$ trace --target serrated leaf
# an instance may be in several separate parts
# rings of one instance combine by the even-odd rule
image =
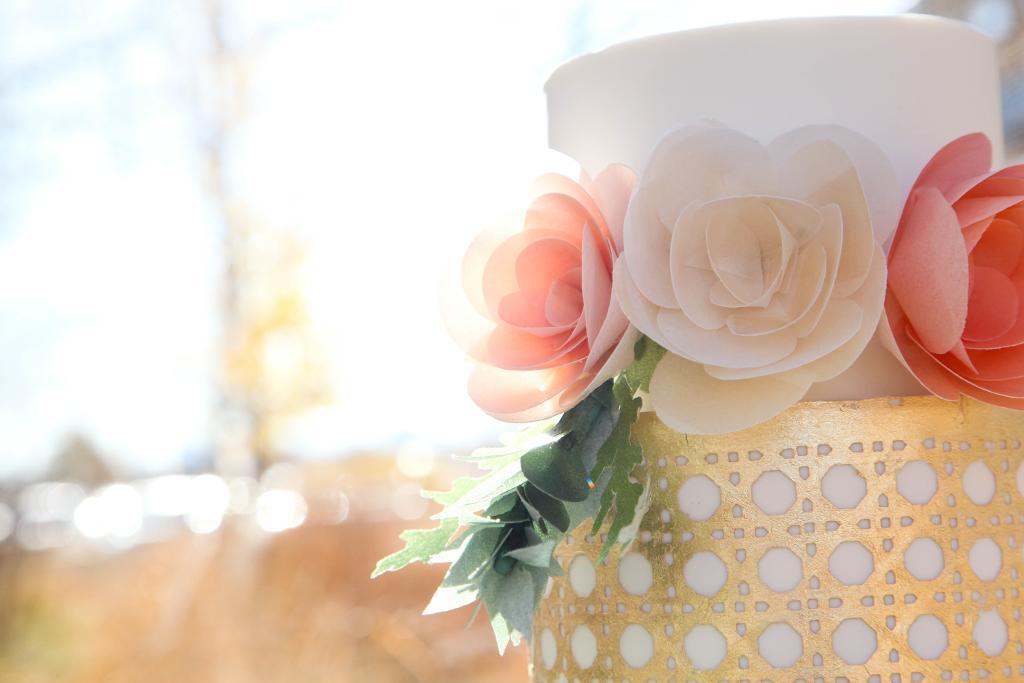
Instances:
[[[430,529],[421,529],[407,530],[401,533],[399,538],[407,543],[402,549],[380,560],[376,566],[371,576],[373,578],[390,571],[395,571],[415,562],[423,562],[446,550],[449,541],[456,531],[458,527],[456,520],[445,520],[437,527]]]
[[[522,472],[526,480],[549,495],[563,501],[584,501],[589,493],[586,470],[577,454],[565,448],[561,442],[555,442],[529,451],[523,456],[520,462]]]
[[[422,490],[421,495],[425,498],[431,499],[445,506],[449,505],[455,502],[483,480],[485,477],[460,477],[453,482],[451,488],[447,491],[438,491]]]
[[[553,551],[556,544],[554,540],[547,540],[535,545],[530,545],[507,552],[507,556],[511,557],[527,565],[534,567],[547,568],[551,563]]]
[[[433,519],[457,518],[462,512],[474,512],[486,508],[494,499],[512,491],[525,482],[526,478],[521,469],[519,461],[514,461],[480,479],[476,485],[462,496],[439,513],[434,515]]]
[[[540,490],[530,482],[520,489],[525,500],[545,522],[553,526],[563,533],[568,531],[570,519],[564,503]]]
[[[658,363],[665,354],[666,350],[648,337],[641,335],[634,347],[634,361],[623,373],[627,382],[634,393],[640,390],[648,392],[651,378]]]
[[[631,476],[633,470],[644,461],[642,449],[632,438],[631,429],[637,418],[640,400],[633,396],[633,390],[623,374],[615,380],[613,389],[618,407],[618,416],[611,434],[599,453],[593,476],[602,476],[607,469],[611,473],[602,494],[600,507],[594,519],[591,533],[596,534],[614,507],[614,513],[605,544],[599,556],[602,561],[617,541],[619,533],[633,523],[644,488],[642,484],[633,480]]]
[[[618,532],[616,540],[622,547],[622,552],[626,553],[635,539],[639,531],[639,526],[650,507],[652,500],[651,476],[648,476],[645,483],[643,492],[635,507],[632,521]]]

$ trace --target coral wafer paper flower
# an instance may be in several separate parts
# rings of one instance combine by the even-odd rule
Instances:
[[[612,275],[615,260],[622,249],[622,224],[635,176],[626,166],[612,165],[592,179],[582,172],[579,182],[556,172],[542,175],[533,182],[525,211],[510,217],[472,242],[463,261],[462,293],[444,301],[445,317],[452,335],[476,363],[468,382],[471,398],[488,414],[507,421],[531,421],[556,415],[574,406],[600,384],[618,373],[632,360],[636,334],[613,295]]]
[[[722,126],[701,124],[673,130],[659,142],[640,177],[625,220],[624,250],[615,267],[616,292],[632,324],[670,351],[655,370],[650,387],[650,404],[664,422],[678,431],[707,434],[738,430],[766,420],[801,399],[812,384],[835,377],[852,365],[876,330],[885,292],[885,260],[880,246],[896,222],[899,206],[892,169],[883,153],[861,135],[837,126],[815,126],[795,129],[765,146],[751,137]]]
[[[1019,409],[1024,408],[1024,164],[991,171],[992,145],[984,134],[974,133],[954,140],[939,151],[922,170],[908,197],[889,254],[889,282],[885,306],[884,338],[910,371],[934,394],[953,401],[963,394],[989,403]]]

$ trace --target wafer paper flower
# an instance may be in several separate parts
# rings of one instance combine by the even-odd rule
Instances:
[[[661,419],[677,431],[706,434],[733,431],[762,422],[801,399],[812,383],[836,377],[853,363],[877,329],[885,290],[885,260],[880,245],[895,224],[899,205],[894,174],[884,154],[866,139],[847,129],[829,125],[798,128],[765,146],[740,132],[716,125],[703,124],[676,129],[659,142],[640,178],[624,224],[624,252],[615,265],[616,293],[630,322],[670,352],[657,366],[650,387],[650,403]]]
[[[454,337],[477,363],[468,382],[471,399],[492,416],[509,421],[534,421],[564,412],[582,400],[590,391],[625,368],[632,360],[636,337],[612,292],[612,273],[615,260],[622,248],[622,222],[635,177],[626,166],[612,165],[592,180],[583,173],[579,183],[561,174],[546,174],[533,181],[527,210],[479,237],[470,247],[463,262],[463,290],[471,311],[460,311],[449,300],[446,317]]]
[[[992,146],[985,135],[977,133],[959,138],[941,149],[922,170],[908,198],[889,253],[889,284],[885,307],[888,325],[882,329],[910,371],[934,394],[952,400],[964,394],[992,404],[1024,409],[1024,164],[991,172]]]

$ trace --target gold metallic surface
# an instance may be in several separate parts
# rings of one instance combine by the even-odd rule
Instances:
[[[532,658],[535,680],[544,683],[558,681],[833,681],[844,677],[851,681],[1024,680],[1024,625],[1021,620],[1024,525],[1023,471],[1024,414],[966,400],[952,403],[928,396],[899,399],[804,403],[755,428],[725,435],[698,437],[673,432],[650,414],[643,414],[633,433],[645,447],[646,467],[654,483],[654,499],[632,550],[645,556],[653,569],[653,585],[641,596],[628,595],[618,583],[616,553],[596,569],[597,585],[587,598],[576,595],[567,575],[554,580],[536,615]],[[772,547],[785,547],[801,558],[803,577],[790,592],[775,593],[758,578],[758,560]],[[788,622],[802,638],[802,656],[789,668],[774,668],[759,654],[758,637],[773,622]],[[865,664],[848,664],[833,651],[833,632],[845,619],[861,619],[876,633],[877,647]],[[684,650],[685,636],[698,624],[712,624],[728,643],[724,660],[712,671],[695,671]],[[752,500],[751,485],[763,472],[780,470],[796,485],[796,502],[781,515],[767,515]],[[873,555],[874,569],[862,585],[846,586],[830,573],[829,558],[840,542],[858,541]],[[720,488],[721,505],[707,521],[695,522],[680,510],[677,493],[686,479],[702,473]],[[866,481],[866,494],[853,509],[839,509],[822,494],[821,481],[831,467],[851,464]],[[711,598],[696,594],[683,579],[683,566],[699,551],[711,551],[726,564],[726,584]],[[897,491],[896,474],[908,461],[925,460],[938,475],[938,490],[926,504],[913,505]],[[908,645],[908,630],[918,615],[938,616],[948,631],[948,646],[936,660],[924,661]],[[935,580],[917,580],[904,565],[904,551],[919,536],[934,539],[942,549],[944,568]],[[995,608],[1008,628],[1008,643],[998,656],[983,653],[972,635],[979,613]],[[632,669],[620,655],[619,638],[629,624],[640,624],[653,638],[654,654],[646,665]],[[995,540],[1002,553],[1002,567],[994,580],[984,582],[972,571],[968,557],[974,542],[985,537]],[[963,474],[969,464],[980,460],[993,473],[997,489],[988,504],[976,504],[964,493]],[[569,645],[575,628],[585,624],[596,637],[598,654],[591,667],[582,670]],[[564,569],[581,552],[595,564],[601,544],[577,531],[558,551]],[[544,656],[545,630],[557,648],[552,667]]]

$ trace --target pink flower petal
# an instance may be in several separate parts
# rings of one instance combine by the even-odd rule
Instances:
[[[995,215],[1024,201],[1024,194],[1020,195],[1000,196],[989,196],[973,198],[963,198],[957,201],[953,206],[960,225],[967,226]]]
[[[938,190],[932,187],[922,187],[912,192],[899,231],[898,238],[890,255],[889,284],[909,322],[927,350],[935,354],[946,353],[960,339],[966,321],[969,272],[967,254],[959,224],[951,207]]]
[[[611,275],[611,255],[603,254],[593,230],[587,229],[584,233],[582,263],[582,304],[588,340],[592,347],[607,313],[612,290]]]
[[[580,319],[584,306],[584,296],[579,287],[569,283],[562,279],[558,279],[551,283],[544,308],[544,315],[551,325],[565,327],[573,325]]]
[[[573,339],[567,335],[541,336],[506,326],[497,326],[486,339],[482,350],[473,355],[496,367],[508,370],[526,370],[545,369],[579,360],[586,355],[585,338]]]
[[[540,231],[557,234],[580,248],[583,227],[587,222],[595,220],[590,214],[575,198],[562,194],[546,194],[538,197],[531,203],[524,216],[522,226],[523,232]]]
[[[969,225],[968,225],[961,230],[965,241],[965,247],[969,253],[973,250],[991,224],[994,219],[990,217]]]
[[[545,205],[549,202],[554,202],[561,208],[573,207],[573,219],[559,224],[577,226],[572,231],[578,240],[581,236],[582,223],[589,221],[603,232],[609,231],[597,203],[582,185],[561,174],[549,173],[540,176],[534,180],[530,187],[531,196],[535,197],[533,204]]]
[[[939,150],[925,166],[915,183],[915,187],[934,187],[951,203],[957,200],[973,183],[974,178],[988,173],[991,166],[992,154],[991,143],[983,133],[972,133],[956,139]]]
[[[970,253],[972,262],[975,267],[985,267],[992,268],[1006,275],[1012,274],[1019,264],[1024,246],[1024,236],[1017,224],[1008,220],[995,218]]]
[[[969,300],[966,323],[963,334],[964,341],[986,341],[1001,337],[1015,325],[1020,304],[1015,285],[1005,274],[993,268],[977,265],[973,270],[974,278]]]
[[[516,282],[523,293],[538,299],[545,297],[553,282],[572,270],[580,266],[581,251],[569,242],[558,239],[541,239],[528,243],[528,236],[516,241],[524,244],[515,261]]]
[[[608,303],[608,309],[601,327],[590,346],[590,353],[587,363],[587,370],[598,367],[604,357],[620,339],[628,327],[629,322],[617,301],[613,296]]]
[[[616,253],[620,253],[623,248],[623,224],[630,197],[636,180],[635,173],[627,166],[620,164],[611,164],[594,179],[591,187],[591,191],[609,230]]]
[[[529,371],[509,371],[486,365],[477,365],[471,374],[468,385],[469,394],[473,401],[487,413],[507,419],[512,415],[543,405],[577,380],[582,370],[583,362],[574,363],[547,370]],[[560,411],[556,401],[550,405],[550,415]]]

